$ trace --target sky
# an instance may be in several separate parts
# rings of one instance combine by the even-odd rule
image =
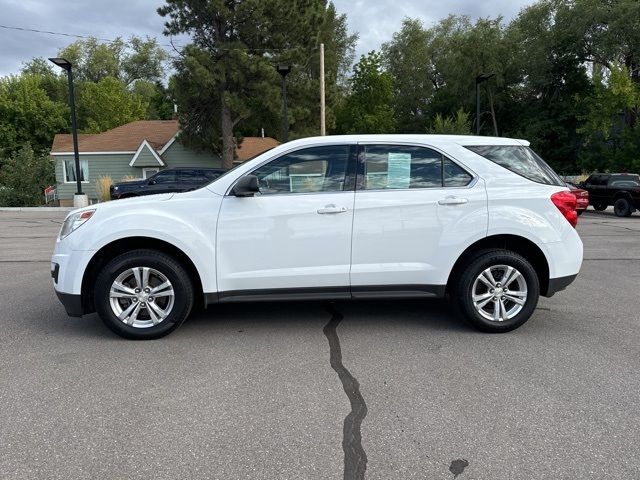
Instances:
[[[170,50],[169,39],[162,35],[163,20],[154,10],[164,2],[156,0],[0,0],[0,25],[111,39],[121,36],[126,38],[134,35],[155,37]],[[333,0],[339,12],[347,14],[350,30],[359,33],[360,38],[356,52],[356,58],[370,50],[377,49],[397,31],[404,17],[419,18],[427,27],[450,14],[463,14],[474,18],[503,16],[506,21],[514,17],[522,7],[531,4],[532,0]],[[76,39],[71,37],[0,28],[0,76],[18,73],[23,63],[36,56],[47,57],[55,56],[60,49]],[[185,38],[175,40],[178,44],[186,42]]]

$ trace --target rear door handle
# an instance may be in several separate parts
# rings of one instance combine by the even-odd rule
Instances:
[[[466,204],[468,203],[468,199],[464,198],[460,198],[452,196],[450,196],[438,201],[439,206],[440,205],[459,205]]]
[[[335,214],[347,212],[347,208],[343,206],[337,206],[333,204],[329,204],[324,207],[317,210],[318,215],[319,214]]]

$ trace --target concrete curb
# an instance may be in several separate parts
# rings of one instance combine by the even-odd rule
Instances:
[[[0,207],[0,211],[15,212],[45,212],[49,211],[60,212],[70,211],[75,209],[78,207],[17,207]]]

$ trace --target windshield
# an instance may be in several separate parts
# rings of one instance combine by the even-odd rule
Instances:
[[[540,157],[530,147],[510,145],[506,146],[502,145],[492,145],[488,146],[467,146],[466,148],[517,174],[535,182],[549,185],[564,186],[565,184],[554,170]]]

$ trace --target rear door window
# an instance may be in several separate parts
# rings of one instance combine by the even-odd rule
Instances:
[[[459,187],[468,185],[473,179],[472,175],[457,164],[440,153],[428,147],[395,145],[364,145],[361,159],[361,170],[360,189],[367,190],[418,189],[426,188]]]
[[[554,170],[540,157],[530,147],[511,145],[488,145],[486,146],[467,146],[466,148],[483,157],[523,177],[535,182],[549,185],[564,186],[564,183]]]
[[[613,175],[609,180],[609,186],[613,187],[622,188],[635,187],[640,186],[640,177],[633,175]]]

